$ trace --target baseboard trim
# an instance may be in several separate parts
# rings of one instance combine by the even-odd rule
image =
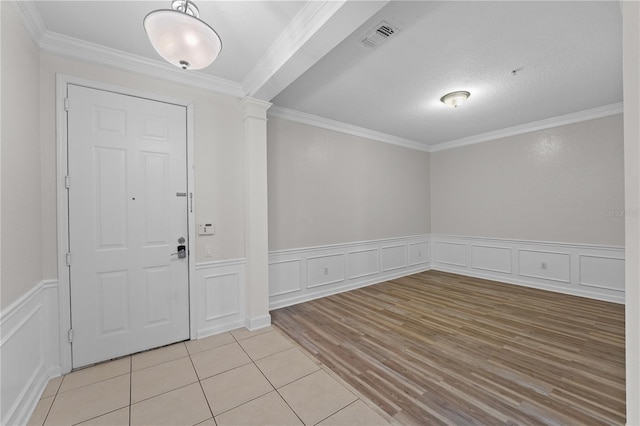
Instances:
[[[269,314],[254,318],[247,318],[245,327],[250,331],[253,331],[270,326],[271,324],[271,316]]]
[[[196,339],[200,339],[215,335],[240,328],[245,327],[245,320],[239,320],[235,321],[224,323],[206,328],[202,328],[197,331]]]
[[[332,288],[326,291],[313,293],[308,295],[294,297],[270,304],[270,310],[273,310],[310,301],[321,298],[330,296],[336,294],[361,288],[410,275],[427,271],[432,269],[431,265],[425,264],[420,267],[402,271],[392,274],[388,274],[383,277],[377,277],[374,279],[363,281],[350,285]]]

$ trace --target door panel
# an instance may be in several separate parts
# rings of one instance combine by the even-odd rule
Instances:
[[[74,368],[186,339],[189,335],[188,278],[188,259],[175,257],[179,238],[188,238],[187,198],[176,195],[187,191],[186,146],[186,109],[180,106],[73,85],[68,85],[69,108],[68,117],[68,171],[71,183],[69,191],[69,242],[72,260],[70,270],[72,326],[73,330],[72,354]]]
[[[126,150],[97,147],[94,151],[94,167],[95,185],[94,192],[96,231],[97,230],[96,249],[100,250],[121,248],[126,250],[127,242],[127,203],[126,178],[127,174],[126,159]]]

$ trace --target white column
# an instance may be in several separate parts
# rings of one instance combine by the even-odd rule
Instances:
[[[640,36],[640,3],[635,1],[622,1],[623,23],[623,59],[624,111],[624,156],[625,178],[625,207],[626,211],[625,228],[625,240],[626,271],[625,275],[626,337],[626,425],[640,425],[640,223],[640,219],[636,213],[640,207]]]
[[[245,211],[245,250],[248,264],[247,269],[245,293],[245,310],[246,326],[250,331],[270,325],[269,304],[268,238],[268,209],[267,186],[267,120],[266,113],[272,103],[245,97],[242,101],[244,121]]]

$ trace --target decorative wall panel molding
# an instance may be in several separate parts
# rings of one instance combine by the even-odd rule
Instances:
[[[341,253],[332,253],[306,257],[307,265],[307,287],[310,288],[342,283],[345,279],[345,254]]]
[[[195,310],[190,318],[195,322],[196,338],[200,338],[245,326],[245,281],[246,259],[236,259],[235,260],[200,263],[196,265],[196,272],[191,283],[191,288],[194,293],[195,303]]]
[[[431,244],[427,241],[423,242],[408,243],[408,260],[409,266],[414,266],[420,264],[424,264],[425,262],[429,262],[431,251]]]
[[[271,252],[269,256],[270,310],[432,269],[624,304],[624,248],[616,247],[443,235],[420,235],[414,236]],[[0,348],[2,352],[1,381],[2,424],[26,424],[49,379],[61,374],[60,343],[61,326],[59,320],[59,289],[57,280],[47,280],[40,283],[0,313]],[[191,281],[196,303],[192,318],[198,338],[245,326],[245,288],[246,258],[197,264]],[[251,320],[254,328],[268,325],[268,317]]]
[[[512,271],[512,252],[511,248],[506,247],[479,245],[473,244],[471,247],[472,268],[480,270],[510,274]]]
[[[386,272],[401,269],[407,267],[407,244],[396,245],[386,246],[381,248],[381,271]]]
[[[274,309],[377,283],[430,269],[430,243],[428,234],[408,237],[386,239],[270,252],[269,257],[270,283],[270,309]]]
[[[350,265],[349,272],[349,279],[355,279],[377,274],[379,273],[379,256],[377,248],[371,248],[367,249],[351,251],[349,253],[348,265]]]
[[[569,253],[537,250],[528,250],[518,249],[519,271],[520,276],[556,281],[564,283],[571,283],[571,257]]]
[[[624,259],[606,256],[584,255],[579,255],[580,268],[579,285],[624,292],[625,288],[625,274]]]
[[[1,424],[27,424],[28,421],[50,378],[61,375],[59,344],[58,293],[58,281],[48,280],[39,283],[0,314],[0,327],[1,331],[0,350],[2,354],[1,373],[2,378],[0,395],[2,408]]]
[[[454,242],[440,241],[433,241],[434,253],[434,260],[439,264],[443,264],[455,266],[467,266],[467,246],[464,244]]]
[[[487,238],[432,234],[431,238],[434,254],[432,269],[569,294],[624,304],[624,263],[625,255],[623,247],[617,247]]]
[[[270,263],[269,268],[269,280],[270,294],[274,296],[279,296],[296,292],[301,291],[301,284],[303,280],[302,275],[302,259],[298,258],[293,259]]]

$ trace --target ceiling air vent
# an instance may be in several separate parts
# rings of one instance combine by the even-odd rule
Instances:
[[[396,30],[386,22],[383,21],[375,27],[359,42],[366,47],[371,48],[377,48],[396,32]]]

